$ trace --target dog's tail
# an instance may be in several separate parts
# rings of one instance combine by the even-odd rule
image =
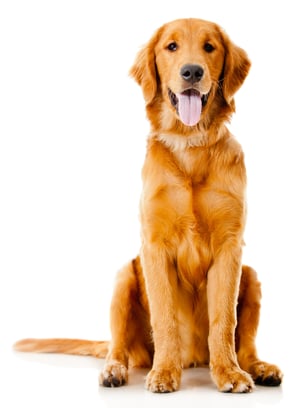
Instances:
[[[27,352],[50,353],[57,353],[78,355],[89,356],[93,356],[99,358],[105,358],[108,352],[109,342],[107,341],[96,341],[73,339],[62,339],[55,338],[51,339],[25,339],[21,340],[14,344],[14,349],[17,351]]]

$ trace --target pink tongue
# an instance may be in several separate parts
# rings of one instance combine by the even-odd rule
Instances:
[[[197,91],[190,90],[176,95],[178,99],[178,113],[181,120],[185,125],[192,126],[196,125],[199,122],[202,108],[202,103],[200,95]]]

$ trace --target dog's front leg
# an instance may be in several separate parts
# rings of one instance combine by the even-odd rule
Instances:
[[[170,392],[177,390],[180,386],[181,372],[180,340],[178,331],[176,307],[177,285],[176,271],[174,266],[168,258],[166,251],[159,245],[145,244],[142,250],[142,263],[146,284],[146,286],[149,303],[155,353],[154,354],[153,366],[146,380],[146,388],[153,392],[163,393]]]
[[[241,274],[241,249],[232,243],[225,243],[220,251],[208,273],[207,291],[208,301],[209,325],[209,340],[210,362],[211,375],[219,390],[225,392],[247,392],[251,391],[254,385],[250,375],[241,369],[238,364],[235,349],[236,312],[238,293]]]

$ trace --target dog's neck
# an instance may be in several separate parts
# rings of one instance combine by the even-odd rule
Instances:
[[[150,138],[153,138],[158,141],[162,143],[169,149],[173,152],[183,151],[187,151],[191,148],[206,148],[211,146],[218,142],[221,138],[228,134],[228,130],[225,125],[224,125],[213,131],[210,129],[208,130],[202,129],[198,132],[190,135],[185,135],[174,133],[169,132],[163,133],[165,132],[158,133],[154,132],[150,134]]]
[[[161,142],[172,151],[181,151],[186,150],[193,147],[203,147],[208,145],[207,134],[199,134],[188,136],[183,136],[179,134],[160,133],[162,134],[154,135],[155,139]]]
[[[164,152],[159,157],[164,157],[164,160],[170,160],[175,166],[177,164],[178,172],[183,174],[190,179],[192,184],[198,184],[202,182],[209,171],[209,167],[212,163],[211,158],[211,152],[216,150],[219,144],[226,143],[226,140],[231,138],[231,134],[224,124],[219,128],[215,138],[211,137],[210,132],[203,134],[184,136],[178,134],[164,133],[151,133],[148,140],[148,149],[153,152]]]

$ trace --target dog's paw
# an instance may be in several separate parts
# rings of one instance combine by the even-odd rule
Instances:
[[[118,387],[123,385],[127,383],[128,381],[128,373],[127,368],[123,365],[117,362],[113,362],[115,363],[106,363],[103,370],[100,375],[99,378],[99,384],[104,386],[107,387]]]
[[[250,366],[249,371],[252,376],[254,380],[255,384],[259,385],[268,386],[279,386],[282,381],[283,375],[280,369],[275,365],[271,364],[261,361],[257,361]]]
[[[181,370],[173,369],[152,369],[147,376],[146,381],[146,388],[150,391],[156,393],[167,393],[175,391],[179,389],[181,376]]]
[[[213,379],[218,388],[220,392],[243,393],[247,393],[252,391],[254,387],[253,381],[250,375],[244,371],[237,367],[230,368],[224,367],[225,368],[219,367],[212,370],[211,373]]]

